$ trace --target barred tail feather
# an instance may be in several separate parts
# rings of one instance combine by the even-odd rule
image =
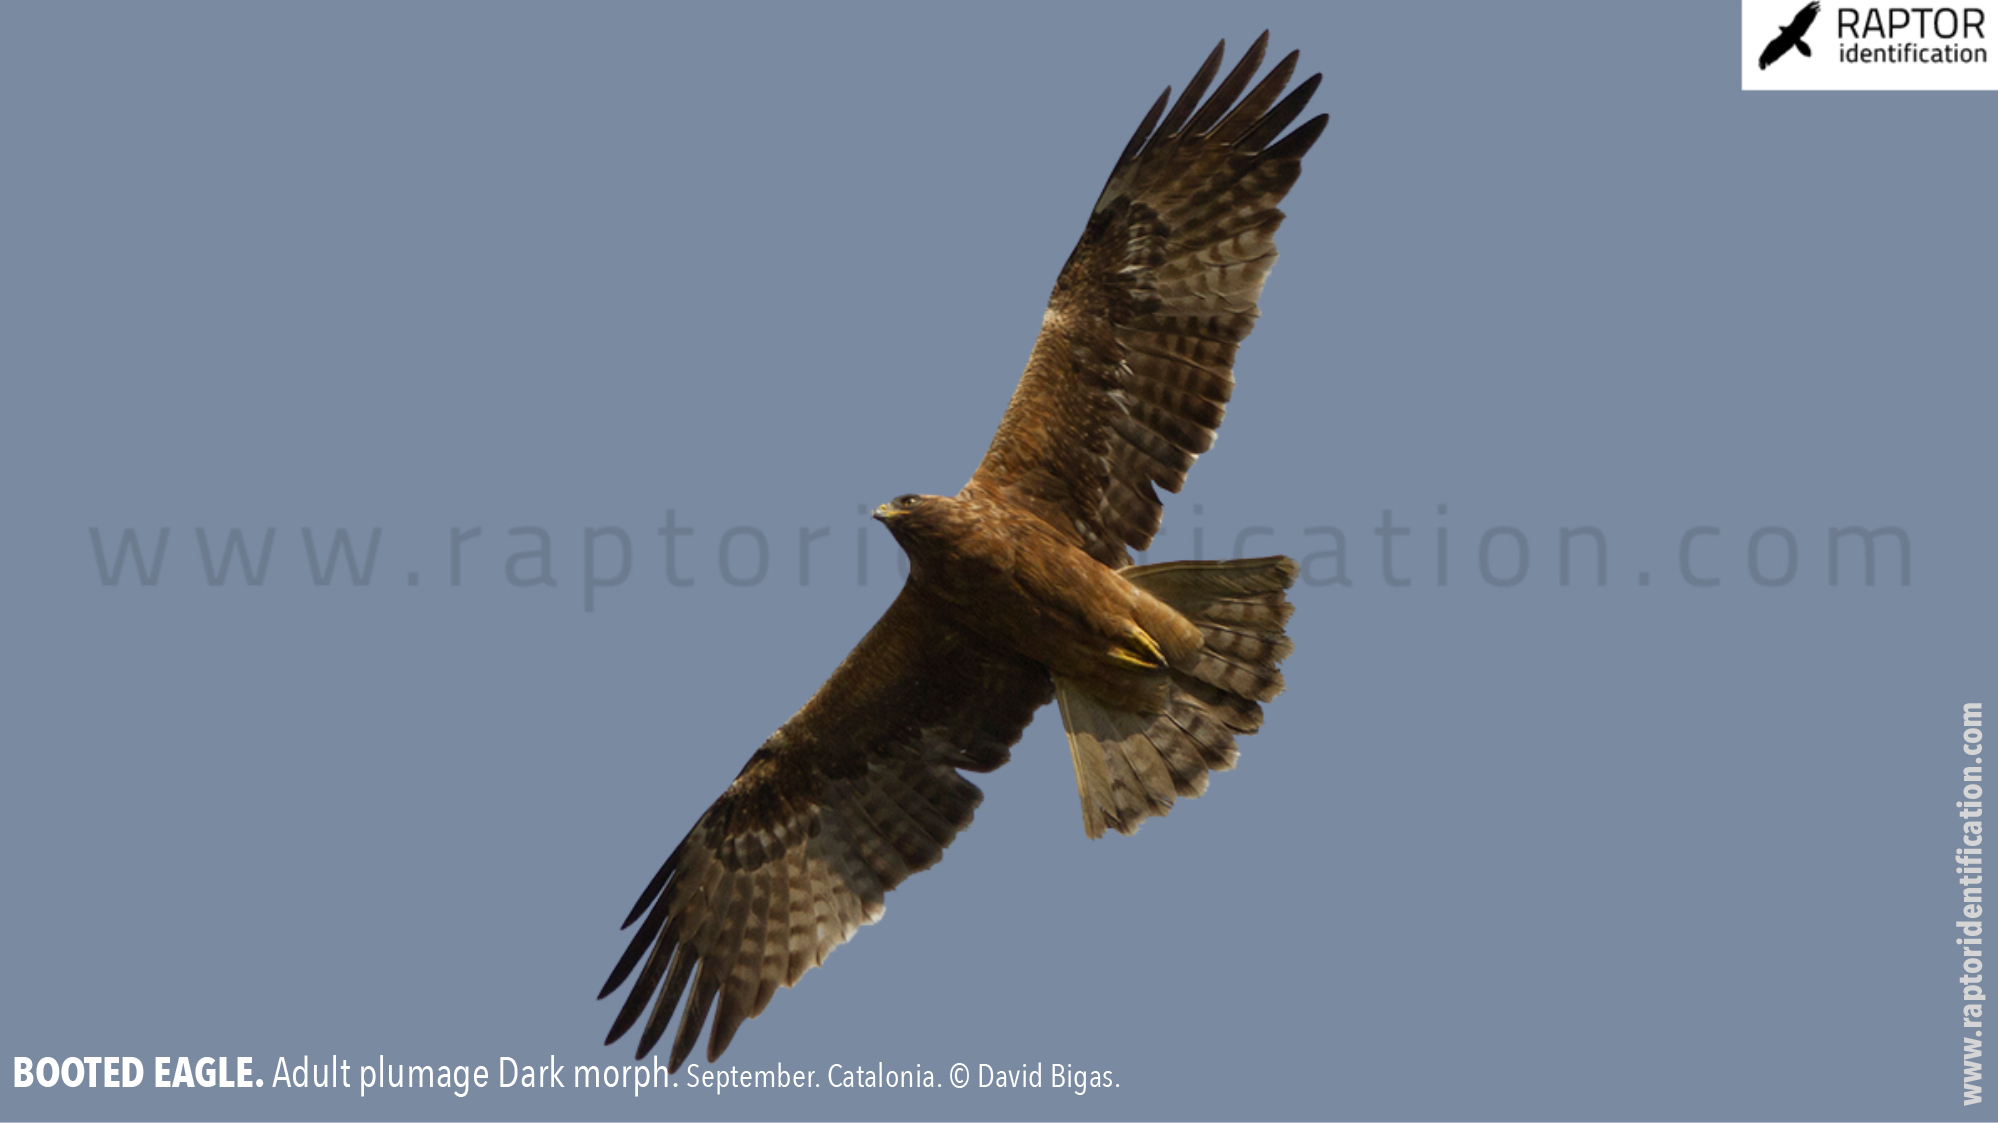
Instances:
[[[1170,668],[1171,688],[1162,709],[1150,713],[1107,706],[1076,683],[1056,678],[1056,692],[1074,763],[1086,835],[1100,838],[1108,828],[1131,835],[1147,817],[1169,813],[1177,797],[1197,797],[1206,790],[1209,772],[1233,768],[1238,755],[1235,737],[1254,733],[1262,723],[1262,705],[1284,689],[1278,664],[1293,648],[1283,629],[1294,609],[1284,594],[1299,572],[1296,563],[1285,556],[1227,562],[1174,562],[1123,569],[1125,579],[1169,605],[1201,630],[1203,648]]]

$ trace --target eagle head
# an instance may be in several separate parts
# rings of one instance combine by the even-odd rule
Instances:
[[[904,494],[876,508],[872,516],[887,528],[913,560],[941,547],[953,537],[952,530],[955,500],[949,497],[918,494]]]
[[[924,509],[926,502],[934,497],[911,493],[902,495],[877,507],[872,515],[876,519],[893,528],[897,520],[906,520],[909,516],[918,514]]]

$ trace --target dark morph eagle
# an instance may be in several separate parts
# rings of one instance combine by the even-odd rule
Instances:
[[[636,1054],[648,1054],[687,995],[668,1063],[678,1070],[714,1009],[707,1059],[718,1059],[742,1023],[884,910],[884,893],[939,859],[982,799],[962,773],[996,770],[1039,708],[1057,699],[1069,740],[1086,833],[1127,832],[1206,788],[1208,772],[1234,766],[1237,736],[1259,728],[1262,703],[1279,693],[1295,564],[1288,557],[1130,566],[1129,549],[1149,546],[1163,514],[1153,485],[1177,492],[1197,455],[1211,446],[1233,386],[1232,361],[1255,321],[1285,197],[1328,119],[1320,114],[1284,136],[1320,83],[1316,74],[1280,99],[1297,63],[1294,51],[1250,89],[1266,48],[1267,32],[1202,103],[1224,56],[1218,45],[1169,111],[1170,89],[1154,104],[1121,154],[1056,285],[1022,378],[981,465],[957,496],[903,495],[875,511],[910,557],[910,576],[895,601],[816,694],[760,747],[659,869],[624,923],[640,925],[599,998],[639,971],[605,1044],[628,1032],[656,994]]]
[[[1793,47],[1805,57],[1811,57],[1811,50],[1803,38],[1819,12],[1820,6],[1817,0],[1812,0],[1797,12],[1789,26],[1779,28],[1779,35],[1766,45],[1759,58],[1759,69],[1765,69],[1784,55]]]

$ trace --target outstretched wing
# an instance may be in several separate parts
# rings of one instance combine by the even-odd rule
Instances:
[[[1127,547],[1147,548],[1163,515],[1153,484],[1177,492],[1196,456],[1210,447],[1232,389],[1235,352],[1255,323],[1258,297],[1275,258],[1274,235],[1284,216],[1277,206],[1300,175],[1301,160],[1327,125],[1322,114],[1278,140],[1320,83],[1316,74],[1278,101],[1296,66],[1294,51],[1244,96],[1264,56],[1266,32],[1205,102],[1201,98],[1218,71],[1225,44],[1217,47],[1168,113],[1169,88],[1152,108],[1123,152],[1058,280],[1021,382],[970,487],[1001,493],[1064,532],[1074,532],[1091,555],[1108,565],[1128,564]]]
[[[1791,36],[1800,41],[1812,25],[1821,8],[1817,0],[1813,0],[1797,13],[1789,30]]]
[[[883,895],[913,873],[934,865],[957,833],[969,824],[982,793],[957,770],[989,771],[1003,764],[1035,712],[1053,697],[1049,676],[1041,666],[951,628],[918,593],[906,589],[812,699],[762,746],[661,867],[624,923],[643,922],[598,997],[609,996],[644,958],[644,965],[605,1042],[614,1042],[633,1026],[656,991],[658,996],[636,1052],[643,1058],[659,1040],[684,992],[690,994],[670,1054],[674,1071],[692,1050],[710,1010],[716,1008],[707,1060],[717,1060],[744,1019],[759,1015],[779,986],[789,986],[884,910]]]

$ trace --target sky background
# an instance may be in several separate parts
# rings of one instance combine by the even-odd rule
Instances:
[[[1232,773],[1134,838],[1085,839],[1059,720],[1043,711],[942,864],[891,894],[887,914],[742,1029],[724,1062],[796,1070],[1042,1066],[1110,1071],[1114,1089],[755,1092],[511,1090],[0,1089],[0,1117],[1992,1118],[1962,1105],[1957,931],[1961,704],[1993,701],[1991,465],[1995,94],[1742,94],[1736,5],[1248,4],[1068,7],[10,5],[0,10],[0,745],[0,1056],[251,1056],[258,1078],[302,1061],[453,1065],[630,1063],[633,1040],[600,1046],[616,1006],[593,998],[625,942],[616,927],[659,863],[765,736],[807,698],[895,594],[897,549],[861,512],[902,491],[951,492],[972,471],[1013,388],[1052,283],[1116,154],[1161,87],[1184,83],[1217,39],[1301,49],[1331,126],[1307,161],[1220,440],[1167,510],[1151,560],[1279,551],[1305,559],[1286,692]],[[1902,528],[1913,564],[1883,535],[1872,586],[1853,538],[1829,583],[1828,533],[1843,526]],[[205,574],[233,528],[269,557],[261,586]],[[537,544],[546,532],[553,586],[510,584],[506,559]],[[372,571],[313,579],[342,527]],[[128,527],[158,571],[102,578]]]

